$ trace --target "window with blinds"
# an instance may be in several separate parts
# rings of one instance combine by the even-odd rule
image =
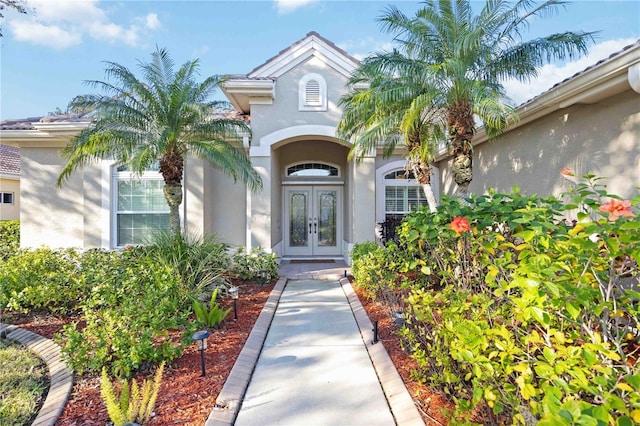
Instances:
[[[398,170],[388,173],[384,176],[385,214],[386,218],[402,216],[405,215],[421,206],[426,206],[427,202],[422,188],[416,181],[411,173],[407,174],[404,170]]]

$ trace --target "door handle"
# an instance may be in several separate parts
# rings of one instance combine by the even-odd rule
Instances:
[[[309,234],[311,234],[312,233],[313,221],[310,217],[308,221],[309,223]]]
[[[314,218],[314,233],[317,234],[317,226],[318,228],[317,218]]]

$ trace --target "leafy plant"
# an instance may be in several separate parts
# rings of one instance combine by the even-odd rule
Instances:
[[[204,303],[197,299],[193,299],[193,309],[198,323],[207,327],[214,327],[220,324],[230,312],[231,308],[224,310],[217,304],[217,299],[219,288],[216,288],[212,294],[208,308]]]
[[[214,285],[222,285],[226,283],[225,275],[229,268],[231,261],[227,253],[228,248],[226,244],[219,242],[216,235],[199,236],[195,234],[180,234],[174,235],[169,232],[158,232],[153,237],[148,248],[149,255],[163,263],[174,267],[180,276],[182,284],[187,292],[196,293],[206,287]]]
[[[0,221],[0,261],[6,260],[18,251],[20,246],[20,220],[9,220],[7,221]]]
[[[267,272],[267,279],[270,280],[278,278],[278,272],[279,266],[277,260],[277,256],[273,253],[266,253],[262,247],[254,247],[247,255],[245,247],[239,247],[233,254],[232,259],[231,274],[235,277],[244,280],[256,280],[260,279],[262,269]]]
[[[408,289],[403,342],[419,365],[415,377],[445,392],[455,401],[454,424],[470,422],[471,409],[479,405],[490,408],[496,418],[484,417],[485,424],[501,423],[553,425],[587,424],[600,425],[625,425],[640,421],[640,368],[639,303],[640,223],[637,210],[640,199],[622,200],[607,192],[600,179],[586,174],[565,197],[567,204],[553,197],[524,196],[516,189],[510,194],[491,193],[467,198],[464,204],[446,197],[435,215],[424,210],[408,216],[399,230],[400,242],[406,249],[406,257],[390,253],[391,259],[380,256],[365,267],[379,273],[391,262],[401,262],[395,278],[415,273],[417,279],[403,282]],[[572,216],[578,220],[575,225],[567,225]]]
[[[190,311],[188,302],[190,295],[184,291],[178,274],[170,266],[158,264],[152,259],[144,256],[138,257],[125,254],[126,267],[93,287],[81,307],[86,326],[80,329],[75,322],[64,327],[63,334],[59,341],[71,367],[81,374],[86,370],[99,371],[106,366],[114,376],[129,377],[135,371],[163,361],[173,360],[181,354],[194,327],[189,320]],[[170,338],[170,330],[182,331],[182,338],[179,342]]]
[[[140,387],[136,380],[132,379],[131,381],[125,380],[121,385],[120,395],[117,395],[114,387],[107,374],[106,368],[102,368],[101,385],[101,397],[107,409],[108,415],[115,426],[122,426],[126,424],[135,422],[139,424],[143,424],[148,421],[153,411],[160,388],[164,366],[164,361],[157,369],[152,382],[145,379]]]
[[[33,309],[44,309],[54,312],[65,312],[75,309],[80,300],[84,298],[86,294],[85,282],[79,276],[79,263],[80,254],[74,249],[54,250],[45,247],[32,250],[21,250],[0,264],[0,305],[12,310],[26,312]]]

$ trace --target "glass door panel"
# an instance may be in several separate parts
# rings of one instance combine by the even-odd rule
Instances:
[[[290,207],[289,212],[290,216],[289,221],[289,241],[291,247],[309,247],[309,235],[307,226],[308,220],[308,196],[306,192],[290,192],[290,198],[289,203]]]
[[[337,242],[336,233],[337,228],[336,225],[337,195],[335,190],[321,190],[316,192],[317,202],[317,219],[318,223],[317,240],[317,245],[321,247],[335,247]]]
[[[341,226],[341,187],[315,186],[286,186],[284,190],[285,202],[284,254],[290,256],[337,256],[342,255],[341,247],[342,243]]]

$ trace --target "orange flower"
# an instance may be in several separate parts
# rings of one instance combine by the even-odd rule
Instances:
[[[602,205],[599,209],[600,212],[609,213],[609,220],[614,221],[621,217],[626,217],[630,218],[635,216],[631,209],[631,204],[629,200],[624,200],[610,199],[609,201]]]
[[[459,235],[464,232],[470,231],[470,226],[468,218],[457,216],[452,221],[449,225],[449,227]]]
[[[568,167],[564,167],[561,172],[562,175],[567,176],[574,176],[575,174],[572,169],[571,169]]]

